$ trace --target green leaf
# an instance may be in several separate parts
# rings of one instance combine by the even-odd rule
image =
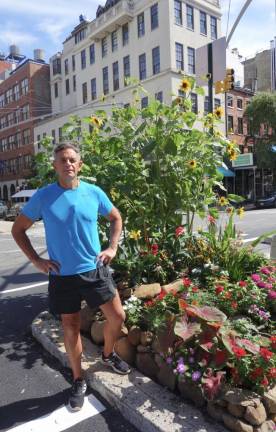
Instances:
[[[164,149],[167,154],[172,154],[170,155],[176,156],[177,154],[177,148],[176,144],[171,136],[166,141]]]
[[[227,197],[229,201],[237,203],[241,203],[241,202],[245,201],[245,198],[241,196],[233,194],[228,194]]]

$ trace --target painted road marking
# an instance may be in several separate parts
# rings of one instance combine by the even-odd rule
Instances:
[[[23,424],[9,430],[9,432],[40,432],[44,431],[59,432],[63,431],[79,423],[84,420],[96,415],[105,410],[105,408],[100,401],[91,394],[87,397],[85,397],[85,401],[83,406],[81,410],[77,412],[70,412],[70,409],[66,406],[64,406],[47,415]]]
[[[40,286],[48,284],[48,281],[43,281],[45,282],[42,282],[30,285],[23,287],[16,288],[2,291],[1,293],[0,291],[0,294],[4,294],[18,291],[30,289]]]
[[[258,237],[253,237],[255,238],[243,239],[242,242],[244,243],[251,242],[255,241]]]
[[[1,253],[5,254],[8,253],[14,253],[18,252],[22,253],[22,250],[20,249],[13,249],[15,250],[1,251],[0,252]],[[38,246],[34,248],[37,249],[43,249],[44,247],[45,251],[46,251],[46,250],[45,246]]]

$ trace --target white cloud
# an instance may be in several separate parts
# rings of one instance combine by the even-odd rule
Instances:
[[[33,33],[29,32],[23,31],[17,26],[14,23],[8,22],[5,24],[6,25],[1,27],[0,37],[0,41],[3,44],[7,45],[16,44],[21,45],[19,44],[24,43],[24,45],[32,45],[37,42],[37,38]]]
[[[43,34],[48,36],[51,41],[55,44],[59,41],[61,46],[63,40],[62,40],[64,32],[68,27],[69,24],[68,21],[55,20],[52,18],[46,18],[42,20],[41,20],[37,26],[36,25],[35,30],[43,33]],[[72,28],[74,24],[72,22]]]

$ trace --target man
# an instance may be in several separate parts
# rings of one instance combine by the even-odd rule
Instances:
[[[117,339],[125,318],[125,314],[117,291],[107,266],[115,256],[122,228],[122,220],[119,212],[113,205],[106,195],[99,187],[80,181],[77,177],[82,165],[78,148],[70,143],[58,145],[54,152],[54,158],[53,165],[59,181],[38,190],[25,206],[13,225],[12,234],[17,244],[39,271],[49,274],[49,301],[50,311],[61,315],[62,324],[64,332],[64,341],[73,375],[73,383],[69,400],[70,407],[74,410],[78,410],[82,407],[86,390],[86,384],[82,375],[81,366],[82,344],[80,334],[80,318],[81,300],[85,299],[90,307],[100,307],[106,318],[106,323],[104,329],[104,337],[105,341],[102,356],[102,362],[111,367],[118,373],[125,374],[130,373],[130,368],[113,350],[114,344]],[[33,248],[26,232],[39,217],[43,219],[45,229],[46,241],[49,259],[41,258]],[[106,217],[110,222],[110,242],[109,247],[101,252],[97,226],[97,219],[98,213]]]

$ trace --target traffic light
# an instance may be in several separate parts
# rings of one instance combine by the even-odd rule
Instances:
[[[224,81],[224,88],[226,92],[234,89],[234,84],[235,80],[234,76],[235,72],[234,69],[230,68],[226,70],[226,77]]]
[[[224,81],[216,81],[214,85],[215,87],[215,94],[219,94],[224,92]]]

